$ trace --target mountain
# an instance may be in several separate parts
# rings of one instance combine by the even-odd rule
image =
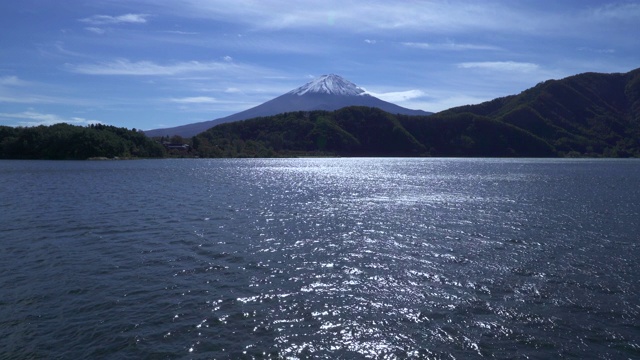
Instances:
[[[558,80],[547,80],[519,94],[496,99],[484,103],[453,108],[437,114],[439,116],[453,116],[466,113],[485,117],[518,127],[534,135],[544,139],[561,153],[568,154],[618,156],[629,156],[640,152],[640,68],[626,73],[584,73]]]
[[[585,73],[558,80],[545,81],[519,94],[500,98],[480,104],[458,107],[428,116],[413,116],[386,113],[379,109],[367,107],[347,107],[334,111],[293,112],[220,125],[212,128],[194,138],[194,147],[202,157],[259,157],[308,155],[373,156],[550,157],[640,157],[640,68],[627,73],[606,74]],[[324,84],[310,84],[295,91],[331,91]]]
[[[473,156],[496,157],[518,156],[527,157],[548,157],[556,155],[554,149],[543,140],[516,127],[481,117],[467,116],[432,118],[432,116],[412,116],[387,113],[377,108],[352,106],[333,111],[292,112],[218,125],[192,138],[194,148],[200,157],[349,156],[355,157],[366,156],[449,156],[468,157]]]
[[[431,113],[420,110],[411,110],[379,99],[366,93],[364,89],[345,79],[335,74],[330,74],[319,77],[302,86],[253,108],[219,119],[191,124],[170,128],[149,130],[144,133],[150,137],[161,136],[169,136],[178,135],[184,137],[190,137],[202,132],[218,124],[297,111],[306,111],[323,110],[332,111],[348,106],[364,106],[378,108],[393,114],[416,115],[427,115]]]

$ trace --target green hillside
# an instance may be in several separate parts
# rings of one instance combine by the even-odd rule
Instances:
[[[560,80],[550,80],[542,83],[517,95],[496,99],[482,104],[452,108],[437,115],[453,115],[467,113],[489,117],[498,121],[516,126],[544,139],[557,150],[560,155],[603,156],[619,157],[636,156],[640,153],[640,68],[625,74],[608,74],[588,73],[577,75]]]
[[[197,136],[194,146],[200,155],[206,157],[249,157],[314,155],[345,156],[488,156],[495,157],[518,156],[556,156],[554,149],[543,140],[528,132],[511,125],[480,116],[466,114],[447,116],[433,116],[419,117],[392,115],[375,108],[357,107],[348,107],[332,112],[319,111],[311,112],[295,112],[219,125]]]
[[[49,126],[25,127],[14,127],[0,126],[0,159],[44,159],[59,160],[84,159],[100,157],[108,158],[155,157],[162,157],[166,154],[163,146],[138,131],[98,124],[85,127],[63,124],[57,124]]]

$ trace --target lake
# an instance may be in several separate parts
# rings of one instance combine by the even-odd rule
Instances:
[[[505,358],[640,358],[640,160],[315,158],[311,159],[185,159],[118,161],[0,161],[0,359],[230,359]]]

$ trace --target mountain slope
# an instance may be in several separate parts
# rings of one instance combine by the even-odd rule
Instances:
[[[293,112],[218,125],[198,135],[195,148],[202,157],[260,157],[310,155],[369,156],[480,156],[488,157],[531,156],[547,157],[556,155],[554,149],[543,140],[517,127],[479,116],[465,114],[446,117],[393,115],[376,108],[362,107],[347,107],[334,111]]]
[[[393,115],[374,108],[364,107],[348,107],[335,111],[294,112],[219,125],[198,136],[198,150],[202,156],[222,157],[255,156],[334,155],[347,156],[439,156],[538,157],[561,156],[618,157],[640,156],[640,69],[623,74],[607,74],[585,73],[559,80],[546,81],[517,95],[496,99],[482,104],[459,107],[428,116]]]
[[[516,126],[546,140],[560,152],[566,154],[571,153],[601,155],[609,152],[609,156],[627,156],[640,150],[638,142],[640,135],[640,68],[630,72],[619,74],[584,73],[559,80],[546,81],[517,95],[500,98],[480,104],[458,107],[441,112],[436,115],[448,115],[468,113],[487,117]]]
[[[190,137],[219,124],[258,117],[269,116],[287,112],[323,110],[332,111],[348,106],[364,106],[378,108],[393,114],[418,115],[429,115],[430,113],[420,110],[412,110],[381,100],[366,93],[363,89],[335,74],[322,76],[304,85],[278,97],[252,108],[220,119],[184,125],[178,127],[145,131],[148,136],[167,136],[178,135],[184,137]]]

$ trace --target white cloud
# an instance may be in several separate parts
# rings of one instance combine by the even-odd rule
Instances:
[[[65,43],[61,41],[56,41],[52,46],[55,50],[55,54],[56,56],[60,55],[76,57],[88,57],[88,56],[82,53],[77,52],[69,50],[65,48]],[[46,54],[51,54],[49,50],[45,47],[41,49],[41,53],[42,52]]]
[[[520,72],[530,72],[535,71],[539,69],[539,65],[532,63],[525,62],[503,61],[489,61],[485,62],[469,62],[459,63],[458,66],[459,68],[468,69],[480,69],[497,71]]]
[[[34,83],[20,79],[16,76],[4,76],[0,78],[0,103],[53,103],[62,99],[60,99],[49,96],[39,95],[28,92],[29,89]]]
[[[458,91],[450,91],[439,89],[431,89],[427,90],[415,89],[403,91],[377,92],[366,91],[366,93],[392,103],[411,109],[418,109],[431,112],[436,112],[448,109],[457,106],[468,104],[475,104],[492,99],[491,95],[479,96],[470,93],[466,93]]]
[[[79,21],[94,25],[118,24],[121,23],[131,23],[142,24],[147,22],[148,14],[126,14],[117,16],[103,15],[94,15],[90,17],[81,19]]]
[[[163,3],[170,11],[176,13],[179,9],[182,16],[203,18],[233,22],[260,29],[297,29],[301,28],[336,29],[351,29],[360,33],[384,30],[404,31],[413,30],[443,33],[472,29],[479,30],[504,30],[521,32],[549,26],[550,17],[546,17],[543,21],[528,9],[518,11],[508,3],[494,1],[481,3],[469,0],[447,1],[427,1],[421,0],[399,3],[382,0],[372,0],[367,2],[335,0],[310,0],[302,2],[292,2],[288,0],[261,1],[257,0],[239,0],[231,2],[222,0],[183,0]]]
[[[205,104],[218,103],[218,100],[216,98],[203,96],[198,96],[196,97],[174,98],[170,99],[171,103],[172,102],[184,104]]]
[[[106,33],[106,30],[101,28],[95,27],[86,27],[85,30],[101,35]]]
[[[16,76],[3,76],[5,77],[0,77],[0,86],[25,86],[29,83],[25,81],[20,79]]]
[[[11,95],[13,94],[6,95],[0,94],[0,103],[23,103],[27,104],[40,103],[52,103],[59,102],[59,99],[53,97],[37,95],[23,95],[17,94]]]
[[[204,62],[196,61],[180,62],[162,65],[151,61],[144,61],[132,62],[126,59],[120,59],[112,61],[94,64],[67,65],[72,72],[90,75],[123,75],[140,76],[163,75],[175,75],[196,72],[228,71],[236,66],[228,62]]]
[[[25,111],[18,113],[0,113],[0,118],[12,120],[17,120],[15,124],[17,126],[28,126],[51,125],[59,123],[65,123],[77,125],[86,125],[103,123],[97,120],[93,120],[77,117],[66,118],[55,114],[48,114],[31,111]]]
[[[382,100],[394,103],[404,102],[410,100],[423,97],[426,95],[423,91],[416,89],[411,90],[392,92],[375,93],[370,91],[366,91],[366,93],[378,98],[382,99]]]
[[[437,112],[446,110],[455,107],[467,105],[477,104],[494,99],[490,96],[481,97],[470,94],[451,93],[447,94],[438,94],[424,101],[418,102],[411,102],[401,105],[408,108],[417,109],[421,109],[426,111]]]
[[[585,47],[581,47],[577,49],[580,51],[582,51],[591,52],[603,54],[612,54],[616,52],[615,49],[605,48],[607,49],[602,49]]]
[[[196,32],[185,31],[175,30],[164,30],[166,31],[161,31],[159,32],[165,33],[181,35],[197,35],[200,33]]]
[[[363,41],[368,44],[376,44],[377,42],[376,40],[366,39]]]
[[[614,21],[627,20],[640,21],[640,3],[616,3],[612,4],[607,4],[601,7],[590,10],[590,18],[599,21]]]
[[[476,50],[480,50],[497,51],[502,49],[495,46],[490,45],[472,44],[463,43],[461,44],[452,42],[444,43],[437,43],[411,42],[403,42],[402,45],[409,47],[428,50],[442,50],[455,51]]]

